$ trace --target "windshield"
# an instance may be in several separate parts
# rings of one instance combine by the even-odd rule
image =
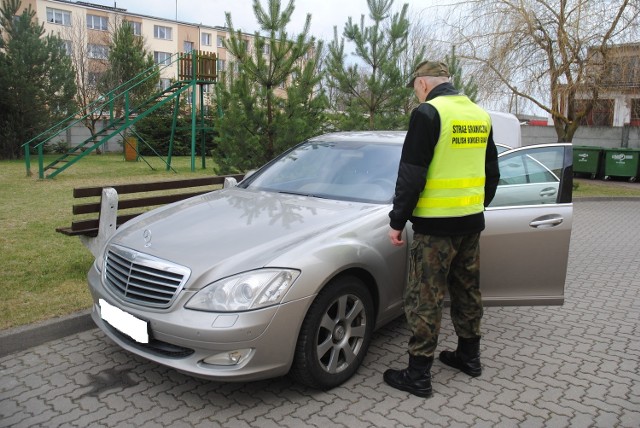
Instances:
[[[303,143],[276,159],[240,186],[251,189],[309,196],[331,199],[377,203],[387,203],[392,202],[402,146],[398,144],[385,144],[354,142],[321,142],[316,141]]]

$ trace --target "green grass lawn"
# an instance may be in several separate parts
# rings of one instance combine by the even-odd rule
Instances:
[[[37,161],[31,165],[33,176],[27,177],[24,161],[0,161],[0,223],[2,230],[0,237],[0,330],[64,315],[90,307],[91,301],[86,282],[86,274],[93,260],[91,253],[83,246],[77,237],[71,237],[55,232],[56,227],[69,226],[72,220],[71,207],[74,203],[72,192],[74,187],[91,186],[187,178],[196,176],[213,175],[211,159],[207,159],[207,170],[201,169],[201,158],[196,158],[196,171],[191,172],[191,157],[173,157],[172,165],[177,172],[167,172],[164,164],[159,158],[147,159],[153,169],[143,161],[127,162],[119,155],[89,155],[53,179],[38,180]],[[45,165],[53,159],[45,159]]]
[[[640,182],[630,183],[626,181],[611,181],[595,180],[579,178],[574,178],[573,198],[590,197],[640,197]]]
[[[191,157],[174,158],[173,166],[179,173],[167,172],[163,163],[157,158],[147,160],[156,169],[152,169],[144,162],[126,162],[120,155],[89,155],[54,179],[38,180],[37,175],[37,164],[32,164],[33,176],[27,178],[24,161],[0,161],[0,224],[2,228],[0,239],[0,330],[27,324],[89,308],[91,303],[86,281],[86,274],[93,260],[92,256],[76,237],[71,237],[55,232],[56,227],[71,225],[72,191],[73,187],[92,186],[186,178],[201,175],[213,175],[212,162],[208,159],[208,169],[201,169],[201,159],[196,159],[196,172],[191,172]],[[640,196],[640,183],[625,188],[614,183],[595,180],[576,180],[575,197],[622,196]]]

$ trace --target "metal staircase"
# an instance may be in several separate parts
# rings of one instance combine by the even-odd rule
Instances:
[[[112,138],[168,103],[179,100],[180,95],[191,89],[195,99],[197,85],[215,83],[215,54],[193,51],[187,54],[176,54],[161,68],[154,67],[144,71],[111,91],[89,105],[85,111],[93,112],[98,111],[109,112],[105,126],[95,134],[71,148],[46,166],[44,164],[44,146],[57,138],[71,128],[87,119],[92,113],[82,115],[82,111],[77,112],[60,122],[23,145],[25,152],[27,174],[30,175],[30,152],[35,149],[38,155],[39,178],[53,178],[89,154],[95,151]],[[158,91],[148,98],[136,103],[131,100],[133,91],[150,79],[159,81],[162,71],[174,63],[178,64],[178,79],[168,88]],[[192,119],[195,127],[196,114],[194,106],[196,102],[192,102]],[[192,146],[195,147],[195,135],[192,135]],[[177,101],[174,116],[177,113]]]

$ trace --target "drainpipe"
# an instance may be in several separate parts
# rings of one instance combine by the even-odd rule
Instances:
[[[630,123],[626,123],[623,125],[622,132],[622,136],[621,147],[624,148],[628,148],[629,146],[630,127]]]

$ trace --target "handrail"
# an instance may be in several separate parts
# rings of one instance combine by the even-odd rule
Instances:
[[[73,164],[87,153],[77,154],[78,149],[82,149],[89,143],[94,142],[87,150],[91,152],[104,143],[112,134],[96,142],[99,136],[104,136],[104,131],[113,126],[123,129],[129,127],[139,119],[158,108],[152,100],[159,100],[170,91],[177,94],[183,91],[184,83],[190,82],[189,85],[201,84],[216,80],[216,54],[194,50],[188,53],[177,53],[172,55],[158,67],[154,65],[146,69],[127,81],[110,90],[83,108],[38,135],[22,145],[25,150],[25,159],[27,175],[31,175],[30,166],[30,149],[37,149],[40,178],[44,178],[44,171],[53,168],[70,157],[74,159],[52,173],[51,178]],[[98,110],[101,117],[106,114],[106,107],[110,108],[108,122],[103,129],[92,135],[86,140],[78,145],[73,147],[45,168],[43,161],[44,146],[54,138],[85,120]],[[168,88],[157,91],[148,99],[133,103],[130,96],[132,90],[151,79],[158,79],[162,72],[177,63],[177,82]],[[116,101],[119,114],[115,118]],[[133,112],[137,113],[135,118],[131,116]],[[164,105],[164,100],[159,103]]]
[[[137,114],[135,119],[129,120],[128,115],[124,118],[118,120],[111,123],[114,124],[120,122],[124,119],[124,123],[121,123],[115,131],[111,131],[106,127],[98,133],[101,137],[102,141],[93,144],[86,150],[77,155],[75,160],[65,165],[50,175],[49,177],[53,177],[73,163],[90,153],[96,148],[100,146],[104,141],[111,138],[140,119],[144,118],[167,102],[166,100],[153,104],[147,109]],[[42,145],[38,145],[39,157],[39,174],[40,178],[44,178],[44,172],[42,156]],[[48,165],[46,169],[51,167],[70,154],[68,151],[67,153],[49,165]],[[174,93],[176,94],[184,91],[189,85],[183,85]],[[174,85],[170,88],[173,88],[180,85]],[[89,138],[85,143],[89,141],[94,141]]]
[[[41,133],[25,143],[21,147],[27,146],[44,135],[53,133],[53,135],[33,146],[35,148],[47,142],[56,135],[66,130],[90,116],[90,114],[99,109],[103,108],[109,104],[114,102],[117,98],[122,97],[130,90],[140,85],[153,76],[159,76],[163,70],[179,61],[184,54],[177,53],[172,55],[173,57],[169,63],[166,63],[156,71],[147,75],[143,80],[139,77],[148,73],[155,68],[155,65],[144,70],[132,78],[107,92],[108,98],[105,102],[105,96],[101,96],[97,99],[89,104],[84,108],[80,109],[74,113]],[[115,93],[130,83],[136,80],[141,80],[134,85],[124,90],[113,98],[110,96]],[[64,128],[58,130],[54,133],[52,132],[68,121],[75,118],[78,118]],[[90,111],[79,118],[76,117],[85,110]]]

